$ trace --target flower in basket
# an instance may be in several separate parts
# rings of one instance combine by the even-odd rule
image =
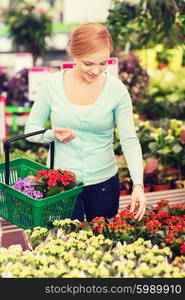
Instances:
[[[28,176],[24,178],[18,178],[12,187],[19,190],[24,193],[34,198],[39,199],[51,196],[56,194],[61,193],[73,188],[78,185],[80,184],[76,182],[76,176],[73,172],[66,170],[60,170],[62,169],[54,170],[56,169],[44,170],[44,169],[38,171],[36,176]]]
[[[58,169],[59,170],[50,169],[52,170],[41,170],[37,172],[36,182],[35,189],[43,192],[45,198],[46,197],[51,196],[59,193],[64,192],[75,187],[77,185],[76,180],[76,175],[72,172],[71,171]]]
[[[29,177],[24,177],[26,178],[18,178],[12,187],[16,189],[33,198],[38,199],[42,199],[43,197],[43,193],[41,191],[37,190],[34,189],[33,180],[33,179]]]

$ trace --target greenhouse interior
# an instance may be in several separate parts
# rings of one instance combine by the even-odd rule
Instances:
[[[185,278],[185,0],[38,0],[0,0],[0,278]],[[83,199],[83,218],[73,217],[79,199]],[[93,40],[98,29],[93,24],[98,24],[111,39],[105,39],[103,33]],[[84,54],[72,54],[83,46],[79,43],[85,43]],[[108,213],[105,207],[111,199],[113,203]],[[112,52],[106,49],[112,42]],[[85,28],[90,28],[88,37]],[[119,182],[119,195],[116,189]],[[75,99],[69,104],[69,98]],[[119,97],[124,90],[124,97]],[[102,85],[104,74],[106,79]]]

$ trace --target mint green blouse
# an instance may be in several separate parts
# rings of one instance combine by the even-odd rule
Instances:
[[[66,169],[76,173],[78,180],[83,181],[85,185],[102,182],[113,176],[117,173],[118,168],[113,148],[114,134],[114,125],[118,130],[123,153],[125,157],[133,184],[143,184],[143,161],[141,147],[135,130],[131,99],[127,89],[121,80],[107,72],[103,89],[100,95],[94,103],[87,108],[81,116],[76,112],[74,107],[65,94],[63,80],[63,76],[65,70],[50,74],[38,93],[27,120],[25,128],[25,133],[27,133],[43,129],[46,122],[50,117],[52,128],[47,130],[44,134],[27,138],[30,142],[41,143],[48,143],[55,140],[55,150],[54,168]],[[76,132],[76,137],[68,143],[62,143],[55,139],[53,133],[53,129],[65,127],[70,128]],[[49,166],[49,152],[46,165]]]

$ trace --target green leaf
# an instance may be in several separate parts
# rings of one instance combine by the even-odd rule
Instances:
[[[160,154],[164,154],[162,155],[167,154],[171,152],[171,149],[167,146],[162,149],[159,149],[157,152]]]
[[[54,186],[50,188],[46,194],[46,197],[54,195],[60,193],[60,188],[58,186]]]
[[[37,184],[33,186],[35,187],[34,188],[35,190],[43,192],[44,190],[44,186],[42,185]]]

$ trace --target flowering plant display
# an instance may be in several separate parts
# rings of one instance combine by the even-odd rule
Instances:
[[[168,247],[161,249],[157,246],[152,246],[151,241],[144,241],[141,237],[133,243],[128,245],[126,244],[122,245],[118,242],[112,249],[112,241],[106,238],[101,234],[94,236],[92,231],[87,231],[81,230],[79,233],[73,232],[59,238],[51,236],[32,251],[23,251],[20,245],[13,245],[8,248],[0,248],[0,277],[3,278],[89,278],[150,278],[185,278],[184,260],[181,257],[173,263],[168,263],[172,253]],[[35,230],[38,232],[38,228]]]
[[[185,253],[184,249],[185,215],[185,204],[171,205],[168,200],[160,200],[152,210],[148,208],[146,213],[141,221],[136,221],[130,212],[128,207],[111,219],[106,219],[103,217],[96,217],[90,222],[81,222],[77,220],[66,219],[64,220],[55,220],[51,229],[40,227],[25,230],[24,232],[30,244],[30,250],[23,251],[20,245],[13,245],[8,248],[0,247],[0,278],[91,278],[185,278]]]
[[[102,234],[106,237],[116,242],[118,241],[130,243],[134,242],[137,238],[141,237],[147,240],[151,240],[152,244],[161,247],[168,246],[171,250],[174,256],[181,255],[185,255],[185,204],[171,205],[168,200],[162,200],[157,203],[156,207],[148,207],[144,216],[140,221],[134,219],[134,213],[130,213],[130,205],[124,209],[113,218],[110,220],[106,219],[103,217],[97,217],[93,219],[90,223],[85,222],[80,226],[84,229],[87,228],[91,228],[95,234]]]
[[[111,278],[115,277],[130,278],[185,278],[185,273],[184,258],[182,255],[172,260],[172,253],[169,247],[163,247],[162,249],[157,245],[152,245],[150,240],[146,241],[141,237],[129,244],[125,242],[123,243],[106,238],[105,235],[100,233],[95,235],[92,228],[85,230],[85,226],[80,226],[81,223],[77,220],[66,219],[54,221],[54,228],[49,231],[41,227],[36,227],[25,231],[33,247],[32,251],[23,251],[20,245],[15,245],[8,248],[0,248],[0,277],[27,277],[42,278],[46,277],[59,278]],[[94,220],[99,223],[104,222],[104,219],[100,217]]]
[[[36,176],[31,175],[24,178],[18,178],[12,187],[22,192],[31,197],[36,199],[40,199],[51,196],[56,194],[61,193],[73,188],[79,184],[76,180],[76,176],[73,172],[66,170],[60,170],[62,169],[54,170],[56,169],[44,170],[44,169],[38,171]]]

